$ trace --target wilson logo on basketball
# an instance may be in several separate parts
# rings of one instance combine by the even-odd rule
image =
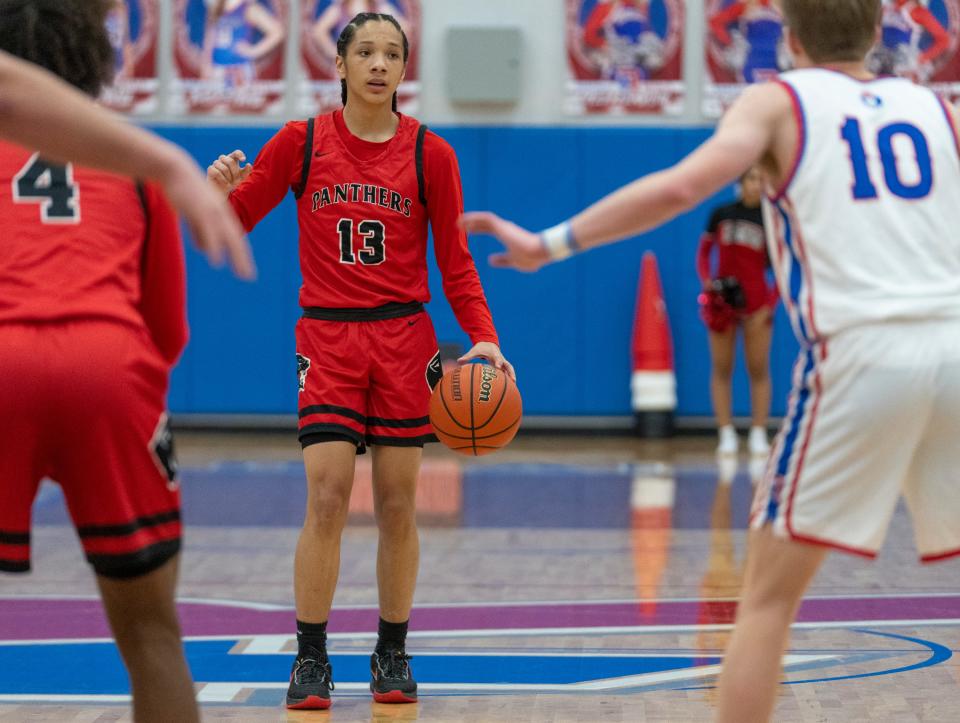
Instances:
[[[480,402],[489,402],[492,387],[492,383],[497,377],[496,371],[491,367],[484,366],[482,372],[480,387],[478,398]]]
[[[458,368],[452,376],[451,381],[451,393],[453,400],[458,402],[462,400],[461,381],[461,376]]]

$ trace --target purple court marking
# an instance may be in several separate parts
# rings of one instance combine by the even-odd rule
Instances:
[[[537,629],[550,628],[633,627],[672,625],[722,624],[732,622],[734,605],[727,601],[663,601],[654,603],[579,603],[437,607],[414,607],[411,627],[419,631]],[[0,640],[36,640],[106,638],[110,635],[99,600],[0,598]],[[839,622],[897,620],[922,621],[960,618],[960,595],[939,597],[819,598],[804,601],[796,622]],[[295,617],[294,610],[256,610],[224,603],[204,604],[186,602],[178,604],[184,636],[193,636],[293,634]],[[377,628],[378,611],[371,609],[336,609],[331,613],[330,631],[338,633],[374,632]]]

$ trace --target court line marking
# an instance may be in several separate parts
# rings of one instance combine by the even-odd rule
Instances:
[[[715,676],[720,673],[721,665],[712,665],[681,670],[642,674],[564,684],[438,683],[422,683],[417,687],[422,694],[452,692],[481,692],[500,693],[523,692],[593,692],[606,691]],[[231,703],[244,690],[287,690],[288,682],[266,681],[260,682],[226,683],[203,683],[197,694],[198,703]],[[0,696],[0,702],[128,702],[131,697],[120,695],[72,695],[50,694],[43,695],[12,694]],[[804,656],[788,655],[783,658],[784,666],[834,659],[839,656]],[[364,682],[337,683],[337,691],[369,691],[369,684]]]
[[[441,608],[492,607],[547,607],[568,606],[670,603],[736,602],[740,597],[713,597],[709,598],[670,597],[646,599],[562,600],[447,602],[415,602],[414,607]],[[951,598],[960,597],[960,591],[948,592],[910,592],[883,594],[876,593],[804,596],[803,600],[872,600],[926,598]],[[176,602],[212,606],[229,606],[267,611],[287,611],[295,609],[293,605],[235,600],[186,597],[178,597]],[[10,599],[67,600],[98,601],[100,596],[91,595],[9,593],[0,595],[0,600]],[[333,611],[378,610],[378,604],[333,605]]]
[[[893,634],[866,629],[854,630],[856,632],[896,639],[918,644],[927,649],[931,654],[927,659],[913,664],[881,671],[795,680],[781,680],[781,685],[787,686],[861,679],[881,676],[885,676],[932,667],[948,661],[952,658],[953,651],[938,643],[913,637]],[[686,688],[681,688],[678,690],[705,690],[714,688],[717,686],[697,686]]]
[[[407,639],[418,639],[530,637],[561,636],[622,635],[670,632],[719,632],[733,630],[733,624],[717,624],[703,625],[689,624],[683,625],[604,627],[551,628],[475,629],[430,631],[410,631]],[[934,627],[960,625],[960,618],[936,620],[878,620],[799,623],[790,626],[794,630],[888,627]],[[0,640],[0,646],[45,645],[112,642],[112,638],[66,638],[54,639]],[[184,641],[234,641],[253,640],[261,636],[254,634],[235,634],[208,636],[185,636]],[[362,632],[340,633],[327,633],[328,640],[376,640],[377,632]],[[292,634],[281,637],[291,641],[296,637]]]

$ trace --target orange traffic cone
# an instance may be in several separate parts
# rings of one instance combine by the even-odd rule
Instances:
[[[651,251],[643,255],[633,334],[632,349],[633,372],[631,381],[632,405],[636,422],[636,430],[640,436],[661,438],[671,436],[673,432],[673,421],[676,404],[676,383],[673,365],[673,353],[668,319],[655,257]]]

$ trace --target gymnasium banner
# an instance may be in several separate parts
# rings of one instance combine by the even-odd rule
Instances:
[[[705,86],[703,96],[703,114],[708,117],[717,118],[730,106],[746,85],[771,79],[791,66],[784,40],[782,16],[774,0],[707,0],[707,29]]]
[[[655,114],[678,115],[684,111],[686,93],[682,74],[685,0],[567,0],[566,21],[568,76],[565,110],[573,114]]]
[[[172,113],[277,115],[283,112],[284,80],[284,52],[288,22],[288,0],[174,0],[174,77],[171,90],[171,109]]]
[[[377,12],[390,14],[397,19],[408,39],[410,46],[405,79],[398,90],[398,109],[405,113],[416,113],[419,104],[418,55],[420,33],[421,11],[419,0],[302,0],[300,24],[301,42],[302,83],[298,99],[298,112],[307,115],[316,115],[341,107],[341,87],[335,64],[337,40],[341,31],[354,16],[362,12]]]
[[[100,99],[104,105],[119,112],[137,115],[155,113],[158,107],[157,39],[158,35],[158,0],[113,0],[106,19],[107,30],[114,57],[114,79],[112,84],[103,90]]]
[[[928,85],[952,102],[960,101],[960,57],[957,52],[960,29],[960,0],[884,0],[883,7],[881,40],[868,57],[868,66],[874,73],[903,76]]]
[[[710,0],[708,4],[707,83],[704,94],[704,114],[710,117],[720,116],[748,83],[766,81],[791,66],[783,37],[782,18],[772,0]],[[960,0],[882,0],[882,29],[880,41],[868,57],[868,69],[879,75],[897,75],[928,85],[952,102],[960,101],[960,56],[957,52],[960,33]]]

